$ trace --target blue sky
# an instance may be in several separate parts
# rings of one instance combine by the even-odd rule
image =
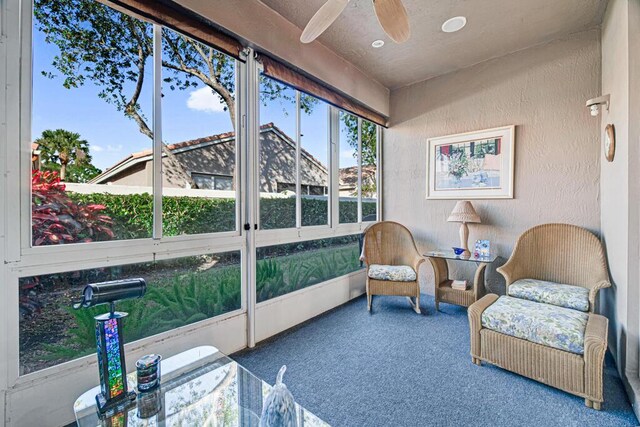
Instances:
[[[46,43],[43,34],[34,28],[33,43],[33,74],[32,137],[37,140],[43,130],[60,128],[79,133],[89,144],[94,164],[103,170],[111,166],[131,153],[151,148],[151,140],[140,132],[137,125],[133,120],[126,118],[122,112],[98,97],[99,88],[90,81],[80,88],[66,89],[62,86],[63,79],[59,77],[51,79],[42,75],[41,70],[58,74],[51,64],[53,59],[59,52],[57,46]],[[162,104],[163,139],[168,144],[230,131],[232,127],[228,112],[223,110],[219,101],[206,86],[202,85],[185,91],[165,89]],[[302,120],[303,148],[327,165],[327,115],[327,105],[322,103],[309,115],[303,113]],[[273,122],[293,138],[295,131],[295,107],[292,103],[275,101],[260,109],[261,123]],[[151,67],[147,67],[147,73],[140,99],[140,103],[148,124],[151,128],[152,77]],[[351,148],[344,141],[341,145],[340,167],[356,165]]]

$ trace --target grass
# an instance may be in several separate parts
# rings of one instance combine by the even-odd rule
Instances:
[[[129,313],[124,320],[124,342],[131,342],[241,308],[240,273],[240,266],[228,266],[197,272],[190,272],[183,274],[175,274],[157,280],[149,286],[147,293],[142,299],[122,301],[117,304],[117,310]],[[69,328],[67,335],[62,342],[45,346],[47,353],[44,358],[50,360],[68,360],[95,352],[95,316],[106,312],[105,305],[88,309],[74,310],[70,307],[65,309],[74,317],[75,324]]]
[[[360,268],[359,259],[359,249],[357,243],[341,247],[331,247],[324,249],[258,260],[257,265],[257,301],[261,302],[279,296],[356,271]]]
[[[159,276],[148,283],[147,293],[142,299],[122,301],[117,304],[117,310],[129,313],[124,320],[124,342],[131,342],[241,308],[241,272],[239,264],[212,268],[200,271],[194,266],[178,271],[168,268],[168,274]],[[359,270],[358,244],[352,244],[305,251],[292,254],[262,259],[257,262],[257,302],[263,301],[337,277]],[[61,331],[64,338],[53,344],[42,344],[38,358],[47,362],[47,366],[77,358],[95,352],[95,316],[106,311],[105,305],[89,309],[74,310],[70,307],[65,307],[72,319],[66,331]]]

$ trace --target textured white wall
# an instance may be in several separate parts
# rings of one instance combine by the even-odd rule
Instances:
[[[451,247],[458,242],[458,224],[445,222],[456,201],[425,200],[427,138],[507,125],[516,124],[515,166],[515,198],[511,200],[481,200],[473,202],[482,219],[482,225],[470,225],[470,242],[488,238],[499,255],[508,258],[516,239],[524,230],[541,223],[556,222],[573,223],[598,232],[600,225],[599,183],[600,175],[599,155],[600,151],[599,120],[590,116],[584,101],[600,94],[600,52],[599,29],[594,29],[543,45],[530,48],[456,72],[392,91],[391,98],[391,127],[384,132],[384,219],[399,221],[408,226],[414,234],[421,250]],[[428,292],[433,292],[432,268],[428,265],[421,269],[422,287]],[[491,290],[503,293],[504,285],[493,265],[488,275]]]
[[[619,367],[624,366],[624,357],[620,350],[625,347],[622,329],[626,323],[627,312],[628,256],[629,200],[627,195],[629,190],[629,142],[628,137],[629,125],[628,121],[629,107],[628,12],[627,0],[614,0],[609,3],[603,23],[602,36],[602,93],[611,95],[610,111],[602,114],[601,122],[603,128],[608,123],[614,123],[616,134],[616,148],[615,161],[611,163],[602,160],[601,177],[601,187],[602,199],[601,218],[603,238],[606,245],[613,287],[602,292],[601,300],[603,311],[610,320],[610,331],[609,343]]]

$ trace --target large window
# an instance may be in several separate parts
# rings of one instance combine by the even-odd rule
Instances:
[[[172,30],[159,27],[112,9],[94,0],[48,1],[41,0],[34,3],[32,132],[32,242],[34,246],[210,233],[237,230],[236,177],[236,60]],[[153,148],[161,144],[162,179],[155,180],[160,173]],[[159,101],[162,120],[155,119],[154,99]],[[154,75],[161,75],[161,89],[154,91]],[[161,45],[154,45],[154,33],[161,36]],[[154,197],[154,191],[163,195],[162,205]],[[154,218],[154,212],[163,219]]]
[[[172,30],[164,28],[162,32],[162,110],[163,230],[163,236],[231,231],[236,229],[235,167],[236,163],[236,104],[235,100],[236,66],[234,58]]]
[[[147,160],[151,154],[152,140],[150,117],[153,97],[153,72],[152,25],[109,8],[93,0],[74,0],[70,1],[35,1],[33,25],[33,75],[31,131],[32,139],[32,242],[33,246],[152,237],[152,186],[145,178],[150,175],[150,164]]]
[[[86,284],[121,279],[143,277],[147,282],[147,294],[140,300],[128,300],[117,303],[117,310],[129,313],[124,322],[124,342],[130,342],[225,313],[241,308],[241,286],[240,251],[218,254],[194,256],[149,263],[142,263],[29,277],[20,279],[20,372],[26,374],[95,352],[95,324],[94,316],[108,311],[108,306],[74,310],[72,304],[78,301]]]
[[[329,204],[328,199],[329,175],[329,108],[328,104],[309,95],[301,93],[299,105],[300,111],[301,146],[300,161],[300,185],[302,226],[328,225]]]
[[[259,114],[261,123],[259,138],[259,155],[258,188],[260,196],[260,226],[261,230],[272,229],[292,228],[296,227],[296,198],[295,185],[297,181],[296,156],[297,125],[296,120],[296,91],[265,76],[260,76],[260,110]]]
[[[360,133],[358,117],[340,110],[339,115],[339,158],[338,162],[339,166],[339,223],[358,223],[359,176],[359,157],[358,153],[359,131]]]
[[[348,113],[339,111],[339,180],[339,192],[340,196],[339,209],[339,219],[340,223],[368,222],[377,220],[378,174],[377,161],[378,139],[378,130],[377,125]]]
[[[377,156],[378,142],[378,130],[376,124],[361,119],[361,172],[362,176],[361,180],[362,184],[361,188],[362,198],[362,222],[377,221],[378,176],[378,160]]]
[[[359,244],[360,234],[341,237],[316,240],[259,248],[257,252],[257,277],[256,281],[257,297],[257,303],[276,297],[359,270],[361,268],[359,260],[360,252]]]
[[[329,167],[329,105],[312,96],[293,89],[266,76],[262,75],[260,79],[260,95],[261,99],[260,116],[261,121],[259,161],[260,219],[261,230],[307,226],[327,225],[329,216],[329,184],[330,180]]]

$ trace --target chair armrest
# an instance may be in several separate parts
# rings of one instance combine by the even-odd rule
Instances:
[[[497,268],[496,271],[502,275],[505,279],[506,283],[506,290],[514,282],[520,279],[525,278],[519,268],[518,263],[512,256],[505,264]]]
[[[470,322],[477,320],[477,324],[472,325],[477,327],[472,329],[481,329],[481,324],[480,319],[483,312],[499,298],[499,296],[495,294],[488,294],[483,297],[468,307],[468,315]]]
[[[474,297],[476,301],[480,299],[484,294],[485,292],[485,276],[486,268],[488,264],[486,263],[481,263],[476,270],[473,286]]]
[[[498,299],[498,295],[494,294],[488,294],[468,307],[468,315],[470,330],[471,352],[472,357],[477,358],[481,357],[481,347],[480,330],[482,329],[481,318],[483,312]]]
[[[603,281],[601,281],[597,283],[594,287],[590,289],[589,294],[590,312],[593,313],[595,309],[596,298],[599,290],[605,288],[611,287],[611,283],[607,280]]]
[[[425,259],[421,256],[417,256],[416,258],[415,256],[411,265],[414,270],[415,271],[417,276],[419,276],[419,268],[421,264],[425,262]]]
[[[607,348],[608,326],[608,320],[606,317],[591,313],[585,330],[584,343],[585,377],[585,393],[593,400],[599,402],[603,402],[603,374],[605,353]]]

